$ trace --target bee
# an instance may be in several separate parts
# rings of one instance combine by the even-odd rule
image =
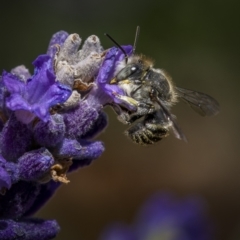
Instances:
[[[143,55],[136,55],[135,53],[137,38],[139,34],[139,28],[138,26],[133,49],[133,53],[129,56],[125,55],[125,60],[123,59],[117,66],[113,77],[110,81],[110,85],[116,85],[125,94],[113,93],[114,97],[120,101],[120,105],[113,104],[113,108],[118,115],[119,120],[124,123],[130,125],[129,129],[125,131],[125,134],[134,142],[141,145],[148,145],[156,143],[168,135],[170,130],[172,130],[177,138],[186,141],[186,138],[176,121],[175,117],[170,111],[171,107],[177,102],[179,98],[187,103],[197,112],[203,116],[209,116],[216,115],[219,111],[219,105],[217,101],[207,94],[182,88],[176,87],[171,78],[164,70],[153,68],[153,61]],[[117,44],[109,35],[107,36]]]

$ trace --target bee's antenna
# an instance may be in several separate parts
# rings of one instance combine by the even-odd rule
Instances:
[[[136,47],[140,32],[140,28],[141,27],[137,26],[136,31],[134,43],[133,48],[133,55],[135,53]]]
[[[104,33],[104,35],[108,37],[118,48],[122,51],[125,56],[125,59],[127,65],[128,60],[128,56],[125,50],[111,37],[108,33]]]

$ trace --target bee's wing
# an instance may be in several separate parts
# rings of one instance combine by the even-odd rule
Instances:
[[[165,120],[166,120],[171,123],[171,126],[174,133],[175,137],[181,140],[185,140],[183,141],[187,142],[187,139],[178,125],[175,119],[175,116],[170,113],[170,112],[161,101],[158,97],[157,99],[156,99],[158,103],[161,108],[160,110],[162,110],[164,117],[165,115]]]
[[[185,102],[189,104],[192,109],[198,113],[203,116],[210,116],[215,115],[219,112],[219,108],[220,108],[219,104],[215,99],[208,95],[204,93],[199,92],[181,88],[177,87],[175,87],[176,90],[179,97],[181,97]]]

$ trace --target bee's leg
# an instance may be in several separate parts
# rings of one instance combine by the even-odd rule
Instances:
[[[130,97],[117,94],[115,94],[115,97],[122,102],[121,105],[125,107],[128,110],[124,110],[120,105],[113,103],[107,105],[111,105],[114,110],[118,116],[119,121],[123,122],[125,124],[130,124],[134,122],[140,118],[154,111],[154,107],[152,104],[141,102],[139,102],[134,99]],[[129,109],[129,105],[131,105],[131,109]]]
[[[126,124],[130,124],[130,117],[129,113],[125,110],[124,110],[118,105],[114,103],[108,103],[107,105],[111,106],[114,111],[117,115],[118,120],[123,123]]]
[[[140,102],[139,101],[138,107],[136,112],[133,112],[130,116],[130,120],[128,121],[132,123],[134,122],[138,119],[144,116],[154,112],[155,110],[153,105],[148,103]]]
[[[138,105],[139,107],[139,102],[136,100],[130,97],[116,93],[117,92],[114,92],[112,93],[116,103],[122,106],[123,106],[130,111],[137,111]]]
[[[128,111],[127,111],[122,108],[117,104],[111,104],[111,105],[118,116],[119,121],[123,122],[125,124],[130,124],[134,122],[140,118],[146,115],[154,112],[155,110],[153,105],[149,103],[139,102],[134,99],[133,98],[117,94],[115,94],[115,98],[116,96],[119,102],[120,99],[122,103],[121,105],[125,107],[126,105],[126,109],[130,110]],[[129,109],[129,105],[131,105],[131,109]]]
[[[140,116],[140,117],[150,113],[153,113],[155,110],[154,106],[150,103],[140,102],[136,100],[133,98],[126,96],[115,93],[114,92],[114,97],[118,99],[119,104],[125,107],[130,111],[134,113],[130,114],[133,116],[136,115]]]

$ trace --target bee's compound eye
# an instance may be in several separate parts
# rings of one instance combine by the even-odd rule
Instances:
[[[138,69],[138,67],[136,66],[132,66],[130,70],[131,70],[131,74],[135,73]]]
[[[128,65],[120,71],[116,76],[116,79],[119,81],[126,79],[132,76],[138,72],[139,71],[139,67],[135,65]]]

